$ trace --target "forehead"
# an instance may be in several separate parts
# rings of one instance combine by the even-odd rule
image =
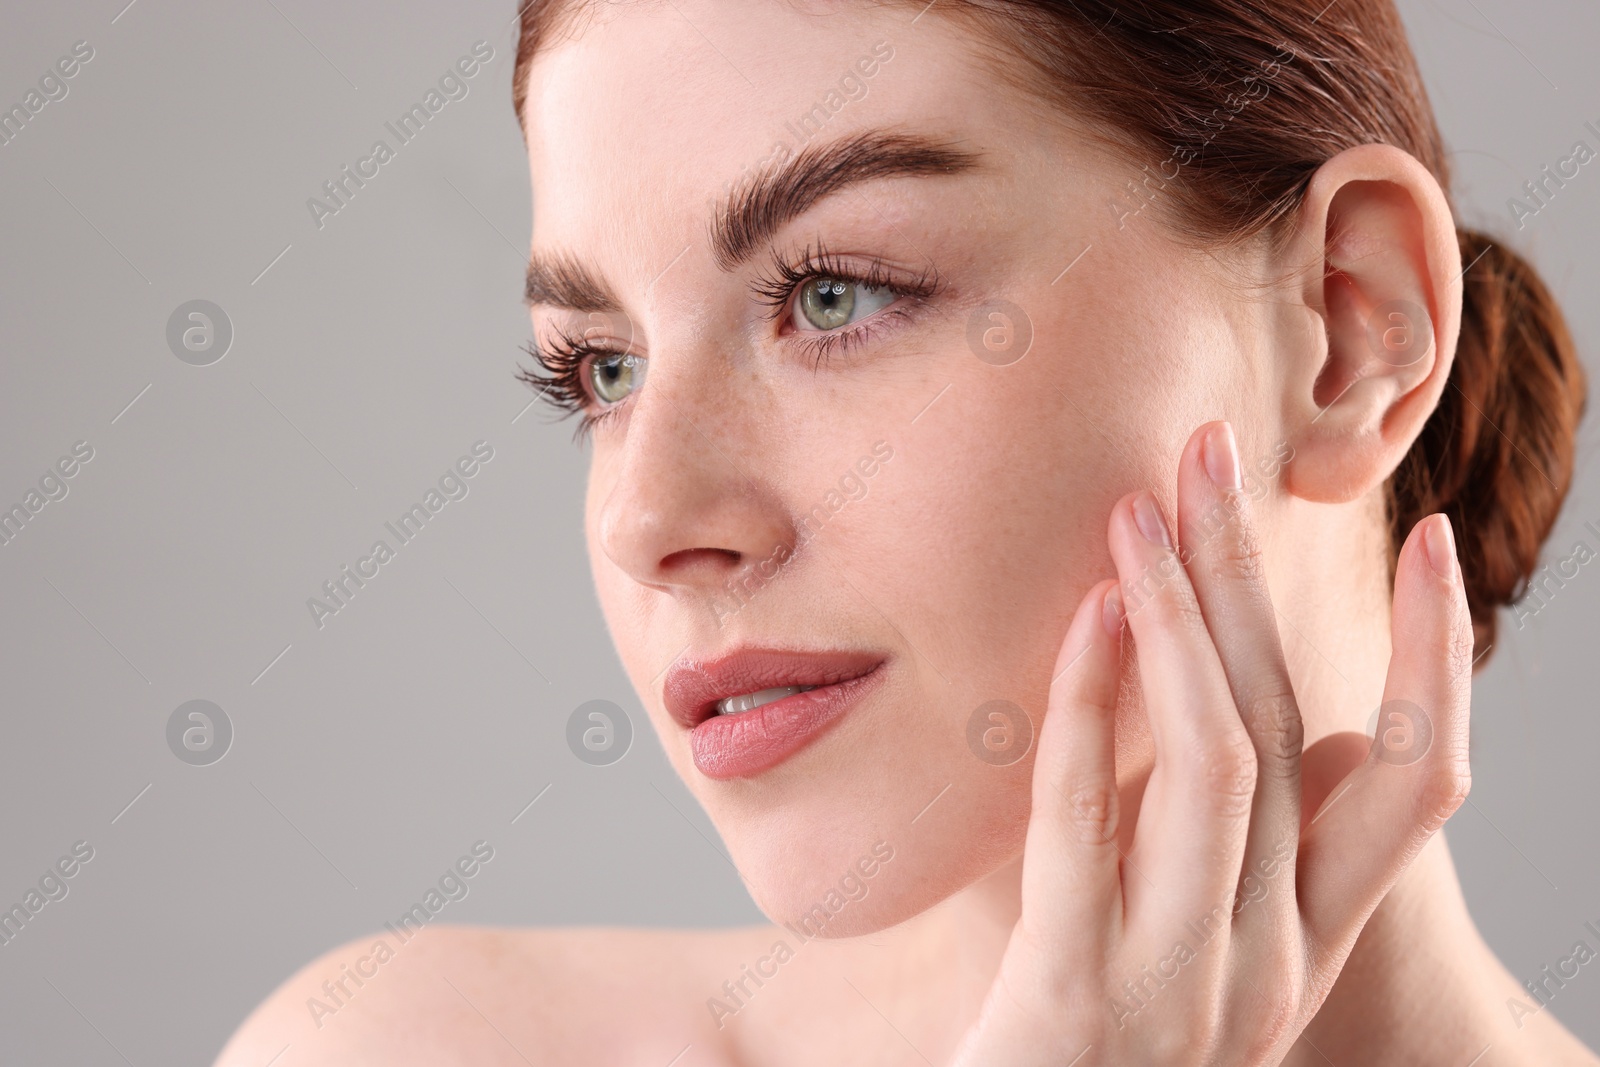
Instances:
[[[770,0],[649,0],[605,8],[577,20],[574,36],[561,35],[543,48],[529,67],[525,114],[535,206],[535,244],[578,238],[569,228],[603,219],[615,226],[646,217],[659,221],[665,208],[699,216],[737,180],[808,146],[868,127],[896,127],[990,143],[1018,125],[1017,108],[969,46],[970,34],[952,20],[919,14],[918,5]]]

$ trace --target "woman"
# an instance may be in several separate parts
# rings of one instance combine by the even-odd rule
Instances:
[[[528,286],[539,367],[525,376],[593,436],[586,530],[595,580],[615,644],[669,756],[712,818],[771,927],[728,931],[430,929],[329,1020],[306,1010],[357,944],[310,965],[254,1013],[219,1062],[561,1064],[1594,1064],[1598,1061],[1494,958],[1471,923],[1440,827],[1466,796],[1469,675],[1492,649],[1496,614],[1529,576],[1570,481],[1584,379],[1558,308],[1516,254],[1454,224],[1440,138],[1391,0],[1238,0],[849,2],[845,0],[534,0],[524,10],[515,84],[536,205]]]

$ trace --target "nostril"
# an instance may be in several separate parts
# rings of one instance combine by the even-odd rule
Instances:
[[[695,548],[673,552],[662,558],[659,564],[661,570],[665,573],[677,573],[702,567],[728,570],[735,569],[743,559],[742,554],[733,550],[713,548]]]

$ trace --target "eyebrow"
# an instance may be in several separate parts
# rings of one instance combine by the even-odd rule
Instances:
[[[565,308],[582,312],[621,313],[621,302],[610,288],[569,253],[534,253],[530,256],[525,285],[525,300],[531,306],[540,305]]]
[[[786,224],[822,200],[850,186],[893,177],[953,175],[979,167],[983,154],[932,136],[872,128],[822,145],[810,146],[788,160],[771,165],[735,185],[713,213],[708,234],[715,262],[724,271],[731,271],[747,261]],[[527,270],[525,296],[527,303],[588,312],[620,312],[623,304],[612,289],[571,254],[533,252]]]
[[[789,161],[768,168],[735,186],[712,220],[709,239],[718,267],[729,272],[745,262],[785,224],[829,196],[853,184],[893,177],[955,174],[977,167],[982,154],[943,140],[917,134],[871,129],[822,145],[808,147]]]

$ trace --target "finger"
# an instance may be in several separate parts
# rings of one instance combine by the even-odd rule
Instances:
[[[1109,539],[1137,652],[1138,668],[1155,750],[1155,764],[1142,801],[1130,861],[1145,877],[1128,881],[1128,926],[1158,941],[1175,929],[1197,920],[1226,933],[1243,851],[1255,774],[1252,744],[1233,704],[1226,677],[1187,576],[1177,556],[1158,504],[1148,491],[1127,496],[1113,509]]]
[[[1473,633],[1448,519],[1437,513],[1418,523],[1407,539],[1397,563],[1391,628],[1393,649],[1378,730],[1368,756],[1324,802],[1302,836],[1299,876],[1301,909],[1315,944],[1345,953],[1371,912],[1423,846],[1463,802],[1470,784],[1468,741]]]
[[[1279,879],[1282,869],[1292,870],[1300,832],[1302,722],[1282,648],[1243,481],[1235,436],[1228,422],[1212,422],[1200,428],[1190,440],[1179,465],[1179,545],[1203,615],[1221,661],[1235,705],[1253,744],[1258,772],[1235,907],[1235,923],[1276,929],[1297,913],[1293,876]]]
[[[1022,907],[1027,928],[1053,946],[1070,946],[1083,951],[1104,951],[1108,934],[1121,928],[1122,902],[1117,834],[1118,802],[1114,748],[1114,716],[1120,684],[1121,600],[1114,581],[1106,580],[1093,587],[1080,603],[1057,660],[1033,770],[1032,805],[1024,852]]]

